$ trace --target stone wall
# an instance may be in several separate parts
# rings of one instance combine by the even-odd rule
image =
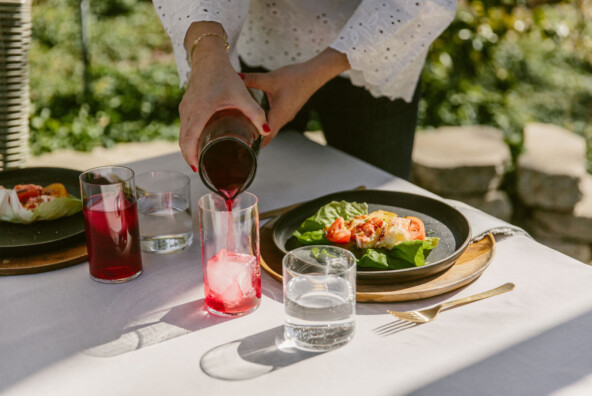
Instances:
[[[527,125],[524,132],[525,149],[518,159],[517,168],[517,191],[519,198],[530,210],[530,215],[523,226],[540,242],[582,261],[589,262],[592,258],[592,176],[586,172],[586,143],[584,138],[562,128],[552,125],[535,123]]]
[[[482,126],[445,127],[417,133],[414,147],[412,181],[417,184],[444,197],[460,200],[495,216],[523,227],[538,241],[586,263],[592,262],[592,175],[586,173],[585,160],[586,147],[585,140],[573,133],[553,125],[534,123],[526,126],[524,133],[525,146],[517,161],[516,168],[516,197],[513,203],[505,191],[500,190],[500,184],[511,163],[510,151],[504,141],[503,132],[494,128]]]
[[[503,138],[503,132],[494,128],[483,126],[467,126],[463,127],[444,127],[428,131],[421,131],[416,134],[413,156],[412,182],[444,197],[462,201],[509,222],[513,211],[512,204],[507,194],[499,188],[502,180],[511,162],[510,152]]]

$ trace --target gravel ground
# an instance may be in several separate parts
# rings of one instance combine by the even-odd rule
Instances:
[[[59,150],[52,152],[29,158],[27,167],[59,167],[84,170],[99,166],[127,163],[179,151],[178,143],[166,141],[152,141],[143,143],[136,142],[119,144],[111,148],[97,148],[90,152],[83,152],[71,150]]]

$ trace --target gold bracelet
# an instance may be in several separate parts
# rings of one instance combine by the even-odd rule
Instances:
[[[190,52],[190,62],[192,65],[192,59],[194,50],[201,40],[205,38],[210,36],[214,36],[219,38],[224,41],[226,51],[228,51],[230,47],[230,45],[225,37],[216,33],[202,33],[193,43]]]

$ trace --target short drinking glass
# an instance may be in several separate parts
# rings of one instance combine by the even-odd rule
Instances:
[[[283,258],[283,292],[285,312],[284,337],[298,348],[310,351],[326,351],[343,345],[350,341],[354,335],[355,327],[356,259],[350,251],[341,248],[328,246],[304,246],[288,252]]]
[[[80,175],[81,195],[82,196],[90,274],[94,280],[107,283],[120,283],[134,279],[142,273],[142,267],[137,210],[135,192],[134,172],[128,168],[120,166],[106,166],[87,170]]]
[[[161,170],[142,173],[136,177],[138,208],[139,213],[141,249],[146,252],[160,254],[170,253],[183,250],[192,244],[193,236],[190,191],[190,178],[186,175],[178,172]]]
[[[257,203],[257,196],[246,192],[241,194],[233,200],[227,201],[217,194],[212,193],[202,196],[198,203],[199,213],[205,295],[205,303],[207,308],[211,313],[222,316],[233,316],[242,315],[253,311],[259,306],[261,298],[261,277],[259,243],[259,227]]]

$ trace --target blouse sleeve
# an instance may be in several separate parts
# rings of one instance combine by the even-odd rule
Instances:
[[[457,4],[457,0],[363,0],[330,46],[347,55],[351,68],[348,72],[353,84],[364,87],[375,96],[386,96],[392,99],[399,97],[410,103],[430,45],[437,36],[441,34],[454,18]]]
[[[153,4],[166,32],[170,36],[180,79],[181,85],[185,85],[190,75],[190,57],[184,46],[184,40],[188,29],[193,22],[208,21],[220,23],[226,32],[230,46],[230,58],[234,67],[239,70],[238,54],[236,44],[241,29],[248,12],[249,0],[177,0],[173,1],[167,0],[153,0]]]

